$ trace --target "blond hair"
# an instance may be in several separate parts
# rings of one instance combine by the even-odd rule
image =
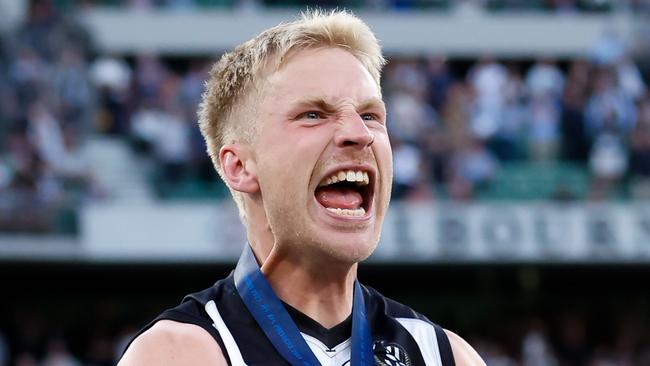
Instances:
[[[236,47],[232,52],[226,53],[215,63],[210,72],[198,111],[200,130],[206,142],[208,153],[217,171],[225,182],[219,160],[219,152],[222,146],[238,141],[252,142],[256,131],[254,123],[255,102],[260,96],[264,77],[268,76],[269,66],[271,72],[276,71],[291,51],[295,51],[325,47],[339,47],[349,52],[359,60],[371,75],[379,87],[381,69],[385,63],[378,41],[367,25],[357,17],[345,11],[334,11],[327,13],[315,10],[301,14],[301,19],[288,23],[278,25],[263,32],[254,38]],[[231,193],[239,209],[241,218],[245,221],[242,195],[229,187]]]

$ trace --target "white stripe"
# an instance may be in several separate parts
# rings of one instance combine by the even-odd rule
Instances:
[[[214,301],[211,300],[204,306],[207,313],[213,321],[215,327],[219,333],[226,349],[226,351],[230,359],[232,366],[246,366],[240,351],[231,333],[225,324],[220,314]]]
[[[426,366],[442,366],[441,356],[439,350],[435,329],[430,323],[414,318],[396,318],[397,321],[408,331],[418,344]]]

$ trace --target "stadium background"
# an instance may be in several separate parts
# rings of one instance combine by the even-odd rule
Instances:
[[[362,281],[409,305],[469,340],[490,365],[650,365],[650,185],[649,2],[639,0],[93,0],[0,1],[0,365],[113,365],[130,335],[166,307],[178,303],[184,294],[207,287],[230,271],[244,240],[233,206],[207,159],[194,116],[207,68],[221,52],[278,22],[292,19],[304,6],[350,7],[375,29],[390,60],[382,79],[395,158],[395,197],[379,250],[360,270]]]

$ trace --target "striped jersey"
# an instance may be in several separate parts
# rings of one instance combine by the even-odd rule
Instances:
[[[166,310],[140,331],[139,335],[148,329],[159,320],[169,320],[197,325],[207,331],[219,345],[229,364],[233,366],[290,365],[275,349],[246,307],[238,294],[232,274],[208,289],[186,296],[178,307]],[[371,287],[361,286],[363,293],[367,316],[373,338],[373,350],[376,366],[455,366],[449,341],[443,329],[408,307],[385,297]],[[297,326],[309,347],[323,366],[350,366],[352,316],[333,328],[327,329],[315,321],[289,305],[285,304],[287,311]]]

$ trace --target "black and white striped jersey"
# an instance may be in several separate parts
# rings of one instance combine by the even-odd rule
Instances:
[[[150,328],[156,322],[164,319],[193,324],[201,327],[211,334],[220,346],[230,365],[235,366],[288,365],[272,345],[244,304],[237,291],[232,274],[208,289],[186,296],[179,306],[165,311],[142,330],[138,335]],[[441,328],[410,308],[385,297],[372,288],[362,286],[366,311],[374,342],[373,349],[376,366],[454,366],[454,361],[448,338]],[[330,329],[326,329],[312,319],[285,303],[288,312],[300,331],[307,344],[323,366],[349,366],[351,353],[351,316],[340,324]]]

